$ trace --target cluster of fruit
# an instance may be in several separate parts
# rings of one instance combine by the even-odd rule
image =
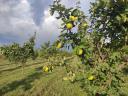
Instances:
[[[69,30],[73,28],[73,22],[77,21],[78,19],[78,17],[76,16],[69,16],[69,20],[72,21],[66,24],[66,28]],[[72,23],[71,24],[71,22],[72,22]]]
[[[53,71],[54,67],[52,66],[45,66],[47,65],[43,66],[43,70],[44,72],[48,72]]]
[[[79,56],[82,56],[84,53],[84,49],[79,47],[80,48],[77,47],[75,48],[74,49],[74,53]],[[55,47],[59,49],[63,47],[63,43],[62,42],[58,42],[57,46]]]
[[[74,16],[69,16],[69,20],[72,22],[69,22],[66,24],[66,28],[69,30],[70,30],[74,27],[74,23],[73,22],[76,22],[78,19],[78,17]],[[85,28],[88,26],[87,22],[82,22],[80,25],[80,27]]]
[[[78,20],[79,18],[79,16],[75,15],[70,15],[68,19],[69,19],[69,20],[68,24],[67,22],[65,26],[67,30],[71,30],[72,28],[76,26],[75,24],[74,26],[74,22],[80,22]],[[88,25],[86,21],[81,22],[79,23],[78,27],[82,29],[83,28],[84,29],[85,28],[86,29]],[[78,50],[77,48],[77,52],[76,50],[75,54],[80,56],[80,54],[81,56],[84,52],[83,48],[79,48]],[[60,41],[57,43],[56,49],[57,48],[59,49],[63,47],[64,43]],[[76,38],[77,38],[77,37],[76,36]]]

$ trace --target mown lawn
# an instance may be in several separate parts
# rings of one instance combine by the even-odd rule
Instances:
[[[64,81],[62,78],[66,75],[66,71],[64,67],[58,67],[54,68],[53,72],[49,73],[46,73],[42,71],[42,66],[48,63],[47,60],[45,60],[41,58],[34,61],[31,61],[27,62],[25,69],[24,67],[24,71],[22,74],[22,68],[20,65],[16,64],[10,64],[8,61],[4,60],[0,60],[0,96],[86,96],[86,93],[81,89],[79,84],[77,83],[72,83],[69,81]]]

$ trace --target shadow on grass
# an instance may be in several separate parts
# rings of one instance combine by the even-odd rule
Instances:
[[[4,66],[11,65],[10,63],[8,64],[4,64],[0,65],[0,66]]]
[[[42,66],[40,67],[35,68],[36,71],[42,71],[43,67]]]
[[[24,91],[28,90],[32,88],[32,84],[31,83],[35,80],[40,78],[40,76],[41,78],[43,74],[41,73],[43,72],[36,72],[32,74],[21,80],[14,81],[6,85],[1,88],[0,89],[0,96],[3,96],[4,94],[14,90],[21,86]]]
[[[128,67],[124,68],[123,69],[123,73],[126,75],[128,75]]]
[[[16,70],[16,69],[20,69],[21,67],[22,66],[18,66],[18,67],[6,69],[0,71],[0,74],[3,72]]]
[[[0,74],[3,72],[17,70],[15,69],[19,69],[23,66],[18,66],[18,67],[6,69],[4,70],[0,70]],[[40,64],[45,62],[43,60],[42,62],[38,62],[27,65],[24,67],[27,67]]]

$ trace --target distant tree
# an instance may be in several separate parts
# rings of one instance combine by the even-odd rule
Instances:
[[[23,46],[19,46],[21,45],[17,43],[14,43],[10,45],[5,45],[1,47],[0,48],[2,51],[4,56],[11,62],[17,63],[21,63],[23,68],[25,64],[29,58],[35,59],[36,57],[36,55],[34,49],[35,44],[35,40],[36,32],[35,35],[31,37],[28,41],[23,44]]]

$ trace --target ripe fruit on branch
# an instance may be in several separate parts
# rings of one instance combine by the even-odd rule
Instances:
[[[83,49],[78,49],[78,55],[82,55],[83,53]]]
[[[66,26],[67,29],[72,29],[73,28],[73,24],[71,23],[67,23]]]
[[[60,47],[61,49],[63,44],[60,42],[59,42],[56,47],[57,48],[59,49]]]
[[[82,24],[82,28],[83,26],[84,28],[88,26],[87,22],[83,22]]]
[[[77,46],[74,48],[74,52],[75,54],[80,56],[83,55],[84,51],[84,49],[83,51],[84,46]]]
[[[68,18],[72,21],[76,21],[78,18],[79,17],[71,16]]]

